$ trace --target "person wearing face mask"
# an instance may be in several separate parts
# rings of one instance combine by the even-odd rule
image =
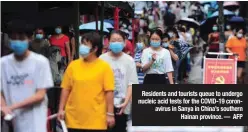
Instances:
[[[31,42],[30,46],[30,50],[37,53],[41,54],[47,57],[48,58],[47,52],[50,45],[49,41],[46,38],[45,40],[45,35],[43,29],[38,28],[37,30],[36,28],[35,35],[35,39]]]
[[[172,58],[172,62],[174,71],[173,76],[175,80],[175,75],[177,74],[176,71],[176,63],[179,59],[177,55],[174,51],[175,50],[174,46],[170,44],[170,37],[166,32],[163,36],[162,43],[163,48],[168,49]],[[170,82],[168,80],[168,76],[166,79],[167,79],[167,82]]]
[[[213,25],[213,32],[208,35],[208,48],[207,46],[205,53],[203,54],[207,54],[207,52],[219,52],[219,34],[217,25]],[[206,55],[207,58],[217,58],[217,55]]]
[[[129,34],[128,30],[126,29],[122,29],[121,31],[122,33],[125,37],[125,46],[123,50],[125,53],[133,57],[134,55],[134,51],[133,46],[131,42],[131,41],[128,40]]]
[[[103,49],[102,53],[104,53],[108,52],[109,48],[108,50],[109,44],[109,36],[104,36],[103,39]]]
[[[99,57],[102,52],[102,42],[99,34],[94,32],[83,34],[79,48],[80,58],[71,62],[65,72],[61,86],[62,90],[60,101],[58,116],[58,120],[66,120],[66,124],[69,132],[106,132],[108,127],[113,127],[115,123],[114,114],[113,96],[114,84],[114,75],[112,70],[109,64],[98,57]]]
[[[139,84],[143,84],[144,78],[144,73],[142,71],[142,67],[141,60],[142,52],[146,47],[147,49],[148,40],[146,35],[144,34],[142,34],[138,36],[138,42],[136,44],[136,48],[134,58],[136,63],[137,71],[139,82]]]
[[[187,73],[186,69],[187,61],[186,56],[192,48],[190,44],[186,43],[186,42],[179,39],[179,35],[176,28],[170,28],[166,31],[168,31],[168,35],[170,36],[170,42],[171,48],[170,48],[172,52],[176,54],[171,56],[175,62],[174,63],[174,72],[175,82],[178,83],[181,81],[186,81],[187,77]]]
[[[114,98],[115,116],[116,125],[111,129],[108,130],[108,132],[126,132],[128,116],[131,112],[131,107],[130,102],[131,104],[132,90],[132,84],[138,84],[138,80],[136,67],[134,59],[130,56],[123,52],[124,47],[125,37],[122,33],[121,31],[112,31],[110,35],[110,42],[109,47],[110,51],[106,53],[101,55],[100,58],[104,60],[110,64],[114,72],[115,84]]]
[[[170,52],[166,49],[162,48],[162,31],[158,30],[156,30],[151,33],[150,42],[150,47],[144,50],[142,54],[141,60],[143,72],[145,73],[144,84],[165,84],[167,83],[166,78],[166,74],[167,74],[170,84],[173,84],[173,78],[172,74],[173,70],[172,62]]]
[[[243,71],[245,68],[247,54],[246,53],[247,47],[246,40],[244,36],[245,32],[244,33],[244,29],[240,28],[237,28],[236,31],[237,31],[236,35],[228,40],[226,44],[226,51],[229,53],[233,53],[238,55],[238,59],[237,68],[238,69],[237,73],[238,83],[241,83],[242,81],[242,75]],[[229,57],[232,59],[234,59],[234,57],[232,56]]]
[[[55,35],[51,36],[50,40],[49,38],[50,43],[52,46],[56,46],[60,48],[62,58],[61,63],[62,66],[60,67],[63,67],[64,70],[67,64],[67,62],[71,62],[72,60],[71,52],[70,47],[70,42],[69,37],[62,33],[62,28],[61,26],[57,26],[55,29]]]
[[[227,24],[229,25],[226,25],[225,37],[226,41],[230,38],[234,36],[233,29],[232,31],[231,25]]]
[[[23,21],[14,22],[8,26],[10,32],[8,33],[10,37],[10,47],[14,53],[8,55],[1,58],[1,94],[1,112],[4,116],[9,115],[13,115],[13,120],[11,120],[14,132],[44,132],[47,128],[47,102],[48,100],[46,94],[47,89],[53,87],[53,81],[52,77],[51,70],[48,59],[42,55],[36,53],[29,50],[28,48],[31,41],[31,36],[33,35],[33,31],[30,25]]]
[[[166,33],[163,35],[162,46],[170,51],[171,56],[174,61],[177,61],[179,59],[176,53],[174,53],[173,49],[174,51],[174,45],[173,47],[170,43],[170,36]]]
[[[168,9],[167,7],[167,11],[163,17],[165,27],[166,26],[173,26],[175,24],[176,16],[172,11],[173,10],[169,7]]]

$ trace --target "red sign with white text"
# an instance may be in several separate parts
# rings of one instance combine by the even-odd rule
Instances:
[[[204,71],[204,77],[203,84],[236,84],[236,69],[235,65],[236,63],[235,59],[221,59],[205,58]]]

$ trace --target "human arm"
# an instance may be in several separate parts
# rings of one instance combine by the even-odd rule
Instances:
[[[148,51],[144,50],[141,58],[142,67],[142,71],[145,72],[147,72],[153,64],[155,62],[156,58],[156,54],[154,54],[153,53],[152,58],[153,59],[149,60],[149,55]]]
[[[232,39],[229,39],[226,44],[226,51],[229,53],[233,53],[231,49],[233,45],[232,44]]]
[[[113,71],[109,65],[107,65],[106,68],[105,73],[104,71],[103,79],[105,95],[107,107],[107,123],[109,127],[113,127],[115,123],[114,114],[114,92],[113,94],[114,86],[114,75]]]
[[[72,55],[71,59],[73,60],[75,55],[75,50],[76,52],[75,47],[76,47],[75,43],[75,39],[74,36],[71,40],[72,52],[71,56]]]
[[[177,55],[172,51],[174,50],[169,49],[169,51],[173,60],[176,61],[179,59]]]
[[[152,60],[147,63],[143,66],[143,72],[144,72],[148,71],[155,61],[155,60],[152,59]]]
[[[229,53],[233,53],[230,48],[226,48],[226,51]]]
[[[170,84],[174,84],[172,72],[168,72],[167,74]]]
[[[173,79],[172,72],[174,71],[171,58],[170,52],[167,52],[164,59],[166,60],[164,60],[165,64],[165,71],[167,74],[170,84],[174,84]]]
[[[13,110],[21,108],[27,107],[36,103],[38,103],[42,101],[45,97],[46,93],[46,89],[38,89],[34,95],[28,98],[21,102],[16,103],[10,106],[10,109]]]
[[[1,105],[1,112],[2,112],[4,116],[8,114],[12,114],[12,109],[11,111],[10,106],[9,108],[6,104],[6,102],[2,94],[3,93],[0,93],[1,97],[1,103],[0,101]]]
[[[211,32],[208,36],[208,41],[207,41],[209,45],[211,42]]]
[[[130,71],[127,78],[129,79],[128,82],[128,86],[125,99],[123,104],[120,105],[121,110],[119,110],[121,111],[117,114],[120,115],[123,113],[127,106],[130,101],[131,103],[132,95],[132,85],[134,84],[138,84],[138,79],[137,72],[135,67],[135,63],[133,59],[132,62],[129,66]]]
[[[105,97],[107,102],[107,112],[110,113],[114,113],[114,102],[113,104],[114,96],[113,92],[114,90],[114,74],[112,68],[108,65],[107,65],[103,75],[103,84],[105,93]]]
[[[68,59],[69,64],[72,60],[70,50],[70,45],[69,41],[65,43],[67,56],[68,58]]]
[[[59,108],[58,113],[58,120],[63,120],[64,118],[64,111],[67,100],[70,94],[73,87],[72,84],[73,86],[72,81],[72,71],[71,64],[69,64],[68,68],[67,68],[63,77],[63,79],[61,85],[62,90],[60,98]]]
[[[142,64],[138,62],[136,64],[137,69],[138,68],[142,68]]]
[[[30,106],[31,105],[42,102],[44,99],[45,98],[47,89],[53,87],[53,79],[52,77],[50,65],[48,59],[44,58],[40,58],[39,65],[38,63],[39,69],[36,74],[36,77],[34,78],[34,82],[36,86],[36,92],[30,97],[22,101],[14,103],[10,106],[11,110],[13,110]]]
[[[64,90],[63,88],[61,93],[59,106],[58,115],[58,120],[63,120],[64,118],[64,109],[68,98],[70,94],[71,90],[69,89],[64,88]]]

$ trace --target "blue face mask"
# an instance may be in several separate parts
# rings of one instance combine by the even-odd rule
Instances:
[[[140,51],[142,50],[144,46],[143,43],[137,43],[136,46],[137,46],[137,50]]]
[[[218,29],[215,25],[213,28],[213,31],[217,31]]]
[[[161,42],[160,41],[156,42],[155,41],[151,41],[150,44],[151,46],[155,48],[159,47]]]
[[[13,40],[10,40],[10,46],[14,53],[15,54],[21,56],[19,55],[23,55],[28,48],[29,46],[28,41]]]
[[[123,42],[111,42],[109,46],[109,48],[112,52],[116,54],[122,52],[123,48],[124,50],[124,46]]]
[[[42,39],[43,38],[43,34],[36,34],[36,39]]]
[[[57,34],[61,34],[62,30],[60,28],[56,28],[55,31]]]
[[[89,55],[90,51],[90,48],[88,46],[81,44],[79,48],[79,54],[84,58],[85,58]]]
[[[168,48],[169,46],[169,44],[168,43],[164,43],[162,44],[164,48]]]

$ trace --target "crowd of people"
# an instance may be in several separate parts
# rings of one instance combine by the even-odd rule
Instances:
[[[140,29],[136,37],[134,46],[129,39],[128,33],[120,26],[121,30],[114,30],[102,40],[100,36],[97,32],[90,32],[82,34],[80,38],[78,51],[80,57],[75,60],[76,48],[74,35],[69,36],[63,33],[62,27],[58,26],[54,28],[54,35],[46,37],[44,30],[39,28],[34,31],[25,24],[18,23],[18,26],[12,24],[8,31],[9,41],[7,46],[13,53],[6,55],[1,58],[1,111],[4,116],[9,115],[14,115],[12,122],[14,132],[44,132],[47,128],[47,102],[46,91],[58,84],[62,89],[60,96],[58,111],[58,120],[65,120],[69,132],[126,132],[127,126],[127,121],[130,117],[131,112],[132,84],[179,84],[185,82],[191,69],[192,60],[190,54],[191,50],[199,43],[199,31],[185,24],[171,24],[165,23],[166,26],[153,26],[144,24]],[[230,25],[227,25],[225,34],[226,38],[226,52],[238,54],[238,79],[240,83],[245,66],[247,45],[244,37],[246,33],[244,29],[240,28],[233,29]],[[219,52],[219,38],[218,25],[213,25],[213,32],[209,34],[207,43],[204,49],[204,53],[211,52]],[[168,13],[175,3],[172,3],[166,11],[160,10],[164,17]],[[207,56],[211,58],[218,58],[215,56]]]
[[[225,51],[228,53],[232,53],[238,57],[237,68],[237,83],[242,84],[244,83],[244,70],[246,66],[247,54],[248,54],[247,49],[247,41],[245,28],[240,27],[234,28],[227,24],[226,26],[225,37]],[[212,30],[214,31],[208,35],[208,41],[206,45],[204,45],[204,49],[203,51],[207,58],[220,58],[220,56],[216,55],[208,55],[207,52],[219,52],[220,50],[220,45],[219,47],[220,41],[220,34],[218,30],[218,26],[217,25],[213,25]],[[234,56],[230,56],[229,58],[234,59]]]
[[[108,50],[104,50],[104,45],[98,33],[94,32],[86,33],[81,36],[79,51],[80,58],[73,61],[70,45],[71,43],[69,37],[62,33],[62,28],[59,26],[54,29],[55,34],[46,39],[44,37],[45,32],[41,29],[31,30],[23,23],[21,27],[16,28],[14,24],[8,33],[9,39],[9,47],[14,53],[1,57],[1,79],[2,83],[1,92],[1,110],[4,115],[12,114],[16,117],[12,120],[14,131],[20,132],[43,131],[46,129],[47,105],[46,90],[56,85],[53,68],[51,61],[55,61],[60,70],[64,72],[61,84],[62,89],[58,114],[58,119],[65,119],[70,132],[81,130],[87,130],[105,131],[109,126],[113,132],[122,132],[126,131],[127,123],[131,110],[132,84],[173,84],[176,82],[174,69],[179,69],[177,62],[183,59],[185,54],[178,52],[178,45],[184,45],[190,47],[190,45],[179,40],[179,34],[177,28],[172,28],[165,31],[158,29],[152,30],[149,34],[143,34],[139,35],[134,50],[125,50],[126,44],[129,40],[124,32],[119,30],[113,30],[109,36]],[[51,56],[47,56],[47,51],[53,50]],[[55,49],[56,53],[60,55],[53,55]]]

